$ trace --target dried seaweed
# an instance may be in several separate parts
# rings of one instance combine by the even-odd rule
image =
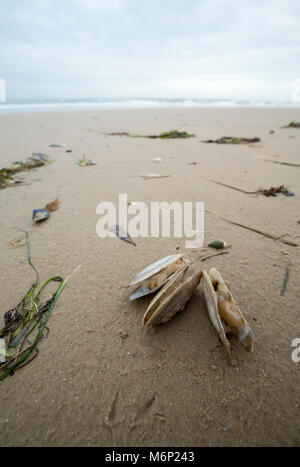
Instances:
[[[296,247],[298,246],[298,244],[291,241],[284,239],[282,235],[279,237],[269,233],[260,230],[243,224],[236,222],[230,220],[222,217],[219,218],[222,219],[222,220],[229,223],[246,229],[257,233],[264,236],[272,239],[277,240],[285,244]]]
[[[286,162],[276,161],[271,160],[267,159],[265,159],[265,161],[273,163],[278,164],[294,167],[300,167],[300,164]]]
[[[300,128],[300,122],[297,122],[291,121],[288,125],[280,127],[283,128]]]
[[[92,166],[97,164],[96,162],[89,160],[91,159],[86,159],[84,155],[81,159],[78,159],[77,164],[80,166]]]
[[[18,161],[14,163],[9,167],[1,169],[0,172],[0,189],[15,184],[21,183],[21,180],[14,180],[14,175],[22,171],[29,170],[39,167],[44,166],[47,162],[51,162],[48,156],[38,153],[32,153],[32,156],[28,157],[24,163],[22,161]]]
[[[211,139],[205,140],[202,142],[208,143],[227,144],[247,144],[256,143],[261,141],[260,138],[256,137],[252,138],[236,137],[230,137],[224,136],[215,140]]]
[[[35,281],[19,303],[14,308],[7,311],[4,315],[4,326],[0,331],[0,338],[5,339],[7,350],[6,354],[8,358],[7,361],[2,363],[0,367],[0,380],[3,380],[6,376],[14,374],[15,370],[20,368],[31,361],[38,353],[38,344],[44,336],[44,330],[49,331],[46,325],[50,317],[52,311],[63,289],[73,273],[64,280],[61,276],[51,276],[37,291],[37,287],[39,282],[39,275],[37,270],[31,261],[30,247],[28,233],[20,229],[16,229],[24,232],[26,238],[27,256],[28,262],[35,273],[36,277]],[[57,289],[47,301],[43,303],[40,302],[40,297],[42,290],[51,282],[58,282],[60,283]],[[31,334],[33,338],[33,343],[28,338]],[[26,344],[27,346],[23,349]]]
[[[127,132],[111,132],[113,133],[108,133],[109,136],[132,136]]]
[[[187,138],[196,136],[194,134],[190,134],[184,131],[182,132],[180,132],[176,130],[172,130],[170,131],[164,132],[158,135],[148,135],[143,137],[145,137],[153,139],[158,138],[166,139],[183,138]]]
[[[287,187],[283,186],[285,185],[281,185],[277,187],[271,187],[268,189],[262,189],[258,191],[260,193],[268,197],[273,196],[273,197],[280,193],[284,194],[286,196],[294,196],[294,193],[288,191]]]
[[[286,188],[283,184],[277,187],[271,187],[268,189],[261,189],[254,191],[246,191],[237,187],[220,182],[202,177],[204,179],[212,182],[213,183],[226,187],[246,194],[263,194],[263,195],[268,197],[273,196],[271,197],[276,197],[277,194],[281,193],[285,195],[286,196],[294,196],[294,193],[288,191],[287,186]]]
[[[213,254],[203,257],[199,258],[201,262],[214,257],[226,254],[230,254],[229,253],[228,251],[224,251],[217,253]]]
[[[244,190],[224,183],[202,177],[204,179],[216,184],[232,189],[246,194],[256,194],[259,192],[257,191],[252,192],[246,191]]]
[[[159,134],[157,135],[143,135],[135,134],[133,135],[127,132],[118,132],[108,133],[108,135],[113,136],[126,136],[138,138],[140,137],[143,138],[158,139],[156,138],[167,139],[174,139],[178,138],[182,139],[193,137],[196,135],[185,132],[185,131],[181,132],[177,130],[170,130],[172,131],[167,131]]]

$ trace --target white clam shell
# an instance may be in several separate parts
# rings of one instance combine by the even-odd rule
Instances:
[[[183,254],[174,254],[176,255],[172,255],[164,257],[149,265],[137,274],[128,284],[128,286],[130,286],[138,284],[142,282],[161,271],[171,264],[184,256]]]

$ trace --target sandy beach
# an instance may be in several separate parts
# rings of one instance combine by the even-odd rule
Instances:
[[[300,336],[299,304],[300,262],[299,249],[225,221],[240,223],[300,244],[300,168],[269,161],[300,164],[299,146],[300,128],[280,128],[292,121],[300,121],[300,110],[287,108],[178,108],[174,109],[104,110],[0,115],[0,169],[35,153],[47,154],[53,161],[43,167],[20,173],[25,183],[0,190],[0,247],[1,251],[0,324],[2,329],[4,313],[18,304],[35,279],[27,261],[25,246],[12,246],[12,240],[23,237],[14,226],[29,232],[32,260],[43,281],[56,273],[65,277],[81,265],[61,294],[48,323],[49,335],[40,342],[37,358],[1,382],[0,446],[295,446],[300,444],[299,364],[292,360],[292,341]],[[200,263],[207,270],[215,266],[227,281],[236,300],[252,328],[256,338],[253,354],[247,353],[235,339],[230,340],[237,366],[230,366],[226,353],[210,321],[200,286],[183,311],[170,322],[152,329],[143,328],[142,319],[150,298],[129,302],[131,290],[123,287],[132,277],[149,264],[166,255],[184,253],[192,260],[217,252],[207,246],[214,239],[222,239],[230,245],[229,253]],[[205,235],[203,248],[186,249],[186,238],[135,238],[136,247],[117,238],[99,238],[96,233],[98,202],[109,201],[118,205],[119,193],[126,193],[129,202],[142,201],[148,205],[153,201],[205,202]],[[194,134],[192,138],[167,140],[111,136],[107,133],[157,134],[174,129]],[[295,195],[270,197],[248,194],[214,183],[211,179],[249,192],[284,184]],[[32,223],[32,211],[57,198],[60,202],[59,208],[40,224]],[[255,144],[207,144],[202,141],[223,136],[258,137],[262,140]],[[169,178],[143,180],[141,173],[158,173]],[[84,156],[98,164],[86,167],[79,166],[76,161]],[[290,271],[285,293],[280,293],[288,264]],[[163,159],[159,164],[152,161],[157,157]],[[66,147],[49,147],[60,143]]]

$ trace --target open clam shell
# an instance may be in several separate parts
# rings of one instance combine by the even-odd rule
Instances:
[[[163,287],[152,300],[147,309],[143,319],[143,324],[147,326],[153,326],[167,322],[171,319],[179,312],[183,310],[187,302],[199,284],[201,277],[201,270],[187,279],[183,280],[185,273],[189,266],[187,264],[183,269],[176,271],[167,281]]]
[[[217,295],[218,303],[218,308],[221,319],[223,320],[230,329],[230,331],[238,337],[238,339],[246,349],[246,351],[253,352],[254,335],[246,320],[238,306],[229,288],[223,280],[222,275],[214,268],[210,268],[209,275]]]
[[[203,276],[204,294],[210,318],[231,359],[231,350],[229,342],[226,337],[227,333],[235,334],[248,352],[253,352],[254,334],[236,303],[228,287],[224,281],[221,275],[215,268],[211,268],[208,275],[205,270],[202,272]]]
[[[225,347],[231,361],[231,350],[229,341],[227,340],[223,322],[222,321],[218,309],[218,302],[217,295],[215,291],[210,278],[207,272],[204,269],[202,272],[203,288],[205,300],[208,311],[209,316],[212,323],[218,334],[220,339]]]
[[[184,268],[190,262],[186,259],[182,259],[184,255],[180,254],[176,254],[165,257],[151,264],[144,269],[136,276],[132,279],[128,285],[129,286],[140,284],[140,286],[130,298],[130,300],[134,300],[138,298],[142,297],[155,292],[161,288],[167,281],[169,277],[177,271],[185,269]]]

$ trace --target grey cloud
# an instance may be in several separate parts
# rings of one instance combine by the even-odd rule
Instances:
[[[175,96],[184,95],[185,85],[187,97],[202,97],[213,82],[212,92],[224,93],[224,97],[236,96],[240,85],[241,92],[245,93],[246,83],[252,88],[251,92],[261,98],[261,90],[271,83],[270,93],[279,94],[286,99],[290,80],[300,77],[300,5],[298,0],[285,0],[241,2],[237,0],[188,0],[154,0],[147,2],[136,0],[42,0],[14,1],[2,0],[0,8],[0,77],[6,79],[8,95],[20,97],[123,96],[157,96],[168,92]]]

